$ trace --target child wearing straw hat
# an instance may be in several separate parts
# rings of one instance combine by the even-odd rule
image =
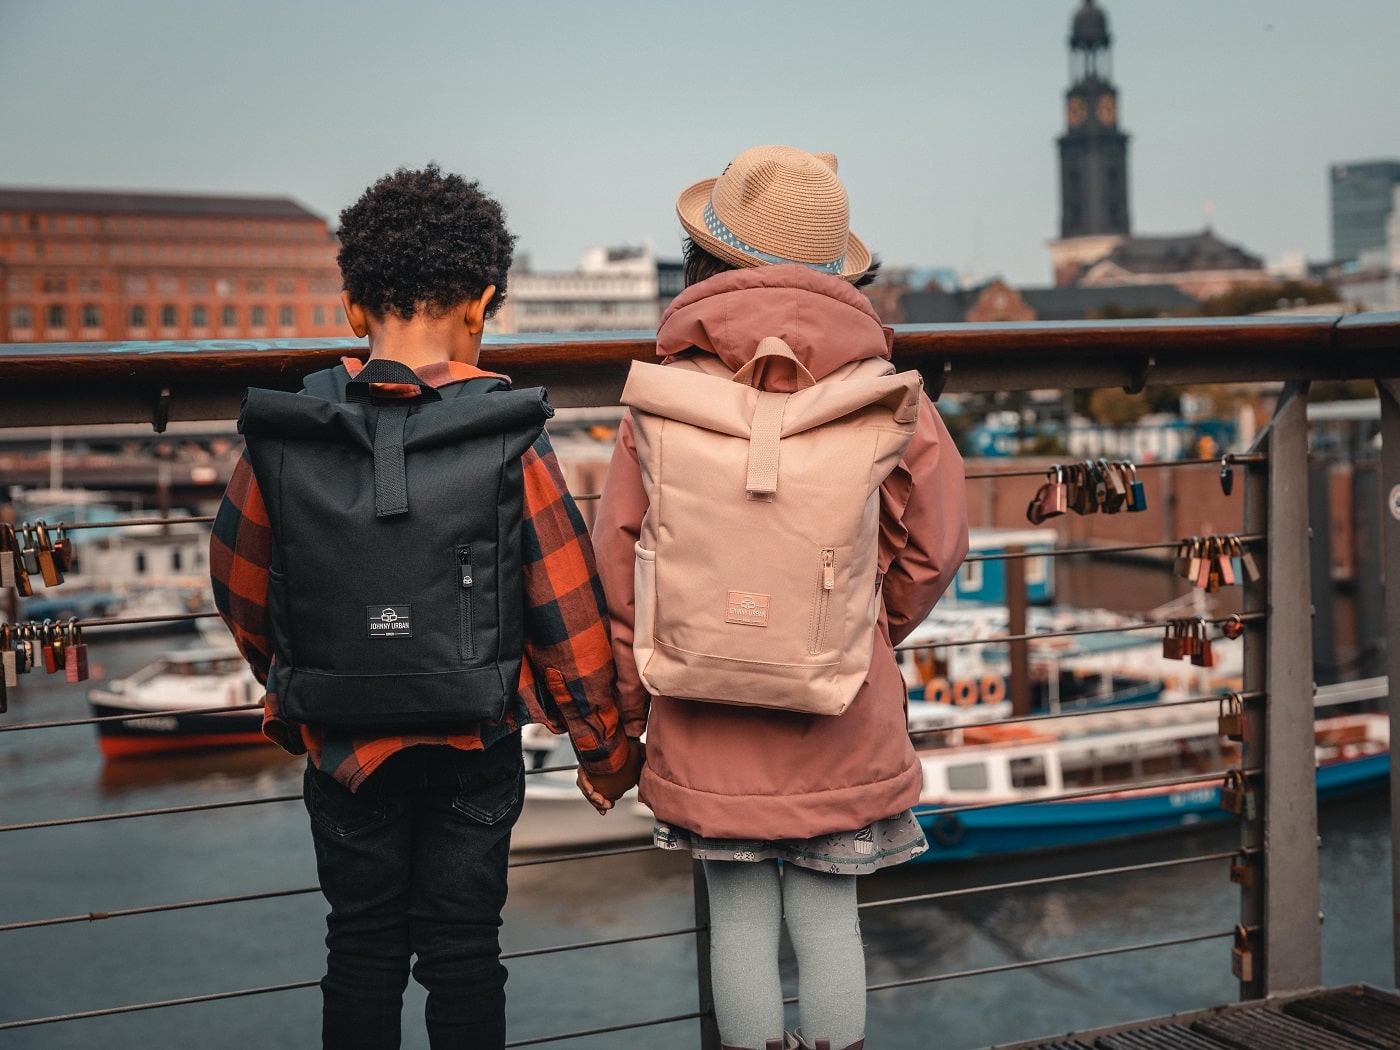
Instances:
[[[912,810],[921,790],[921,770],[907,731],[903,681],[892,650],[926,615],[952,580],[968,548],[962,461],[931,401],[921,394],[914,436],[898,465],[881,486],[878,567],[884,581],[869,670],[849,707],[837,717],[651,695],[643,684],[632,645],[637,632],[634,550],[649,503],[630,415],[623,420],[592,533],[609,608],[626,735],[648,740],[639,794],[656,815],[653,843],[662,849],[687,850],[704,864],[710,901],[712,979],[717,1023],[725,1048],[860,1050],[865,1036],[865,966],[857,911],[856,876],[910,859],[928,848]],[[663,365],[710,354],[730,373],[743,369],[764,337],[779,336],[818,382],[855,361],[890,358],[891,335],[859,288],[872,280],[877,263],[849,228],[847,196],[833,157],[784,146],[761,146],[742,152],[718,175],[686,188],[676,205],[685,233],[685,289],[662,318],[655,352]],[[786,1033],[778,961],[779,934],[785,924],[797,958],[800,1007],[796,1035]],[[762,389],[791,390],[789,372],[769,368],[761,377]]]

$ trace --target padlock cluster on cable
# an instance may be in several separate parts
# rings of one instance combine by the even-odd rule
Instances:
[[[15,525],[0,522],[0,588],[14,588],[21,597],[33,595],[36,578],[45,587],[56,587],[64,582],[64,573],[72,569],[74,548],[62,522],[51,530],[42,520],[34,523],[25,522]]]
[[[1206,621],[1201,617],[1167,620],[1162,653],[1165,659],[1189,659],[1192,665],[1209,668],[1215,666],[1215,659]]]
[[[1048,519],[1071,511],[1083,515],[1100,513],[1141,512],[1147,510],[1147,500],[1143,483],[1138,479],[1136,465],[1128,460],[1112,461],[1101,458],[1068,465],[1053,465],[1047,472],[1048,481],[1040,486],[1027,508],[1027,519],[1034,525],[1039,525]]]
[[[89,678],[88,650],[77,618],[65,621],[28,621],[17,624],[0,624],[0,666],[4,667],[0,679],[0,714],[8,710],[7,690],[19,686],[19,675],[40,671],[50,674],[62,672],[69,683],[79,683]]]
[[[1178,547],[1174,567],[1176,574],[1191,581],[1195,587],[1214,594],[1223,586],[1233,585],[1239,581],[1233,563],[1237,558],[1251,583],[1260,580],[1260,571],[1253,555],[1237,534],[1196,536],[1183,539]]]

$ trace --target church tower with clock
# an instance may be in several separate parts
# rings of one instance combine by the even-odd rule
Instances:
[[[1118,92],[1111,80],[1110,39],[1106,14],[1093,0],[1085,0],[1072,18],[1070,42],[1071,82],[1065,101],[1066,132],[1058,138],[1061,194],[1060,240],[1051,245],[1057,284],[1066,282],[1086,262],[1103,256],[1117,243],[1131,235],[1128,203],[1127,136],[1118,125]]]

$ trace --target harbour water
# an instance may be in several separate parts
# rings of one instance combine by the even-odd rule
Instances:
[[[314,980],[321,972],[324,904],[316,892],[304,892],[239,903],[0,932],[0,1022]],[[217,810],[8,831],[0,835],[0,925],[236,895],[314,889],[315,877],[304,813],[298,800]],[[1238,888],[1227,880],[1225,861],[864,910],[870,983],[884,983],[1230,929],[1238,916]],[[1237,998],[1228,938],[871,993],[868,1030],[871,1048],[970,1048],[1215,1005]],[[0,822],[7,825],[229,800],[299,794],[301,762],[269,748],[157,761],[102,762],[91,726],[0,733]],[[515,868],[502,938],[508,952],[680,929],[693,923],[691,871],[686,859],[650,850],[635,854]],[[516,1041],[692,1012],[696,1005],[694,940],[679,936],[510,960],[510,1036]],[[0,1046],[17,1050],[138,1047],[287,1050],[317,1045],[319,995],[308,988],[0,1032]],[[1323,808],[1324,982],[1393,987],[1387,805],[1379,795]],[[866,902],[949,890],[978,881],[1012,881],[1234,847],[1236,831],[1220,827],[1188,836],[1008,863],[898,869],[862,880]],[[38,673],[12,692],[2,725],[85,716],[84,689]],[[609,1033],[552,1044],[581,1050],[694,1044],[696,1025],[690,1021],[664,1027]],[[180,638],[104,641],[90,638],[95,673],[112,677],[136,667]],[[411,984],[406,1003],[404,1047],[423,1048],[420,996]]]

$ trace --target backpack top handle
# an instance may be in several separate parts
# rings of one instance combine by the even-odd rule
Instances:
[[[419,401],[442,401],[442,396],[435,388],[427,384],[410,368],[402,362],[382,358],[368,360],[357,375],[346,383],[345,396],[347,401],[365,404],[370,403],[372,398],[371,384],[387,383],[415,387],[419,392],[411,399]]]
[[[760,341],[752,358],[742,366],[734,375],[734,382],[758,387],[755,377],[760,365],[764,364],[770,357],[785,359],[793,365],[799,390],[807,389],[815,385],[816,381],[811,373],[796,356],[785,341],[775,336],[769,336]]]

